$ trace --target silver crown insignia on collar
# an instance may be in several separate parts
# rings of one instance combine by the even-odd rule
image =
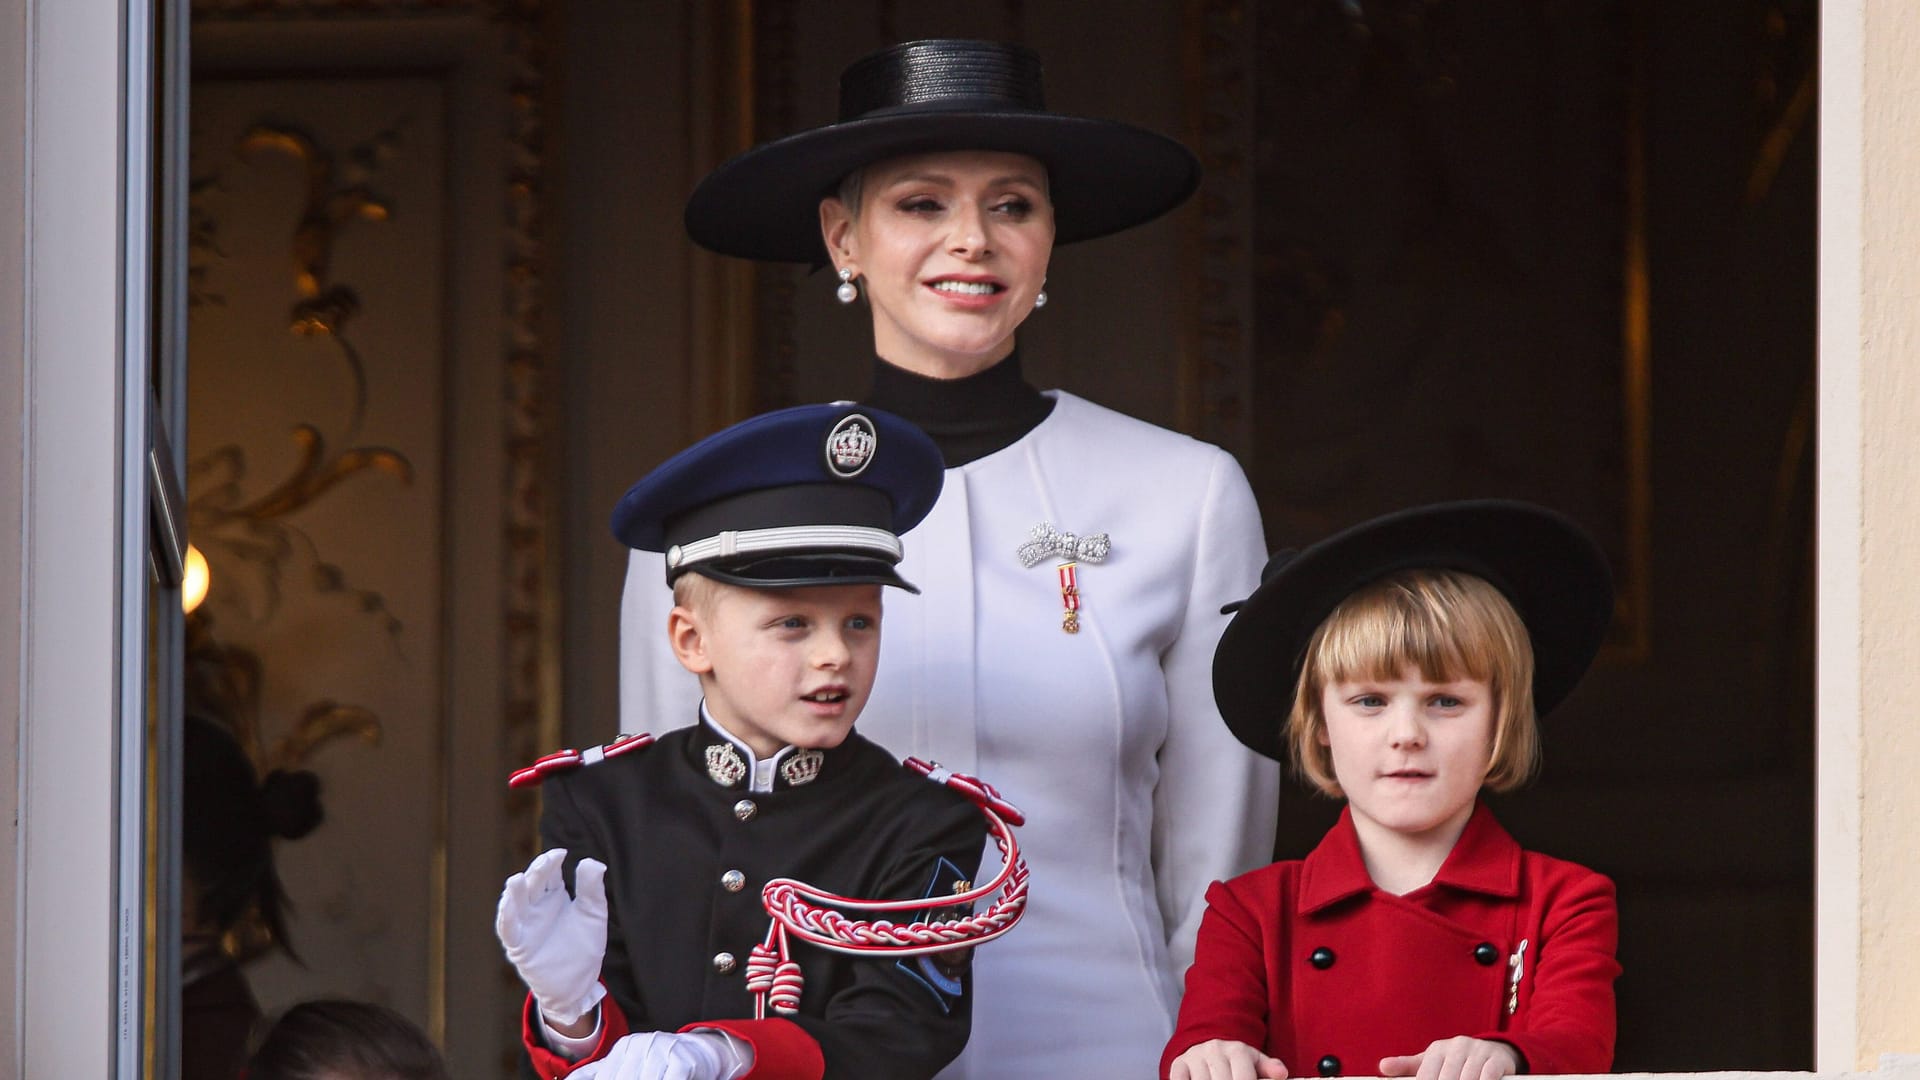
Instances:
[[[1103,562],[1110,554],[1111,544],[1108,534],[1104,532],[1083,537],[1073,533],[1064,533],[1057,530],[1049,523],[1041,522],[1030,531],[1030,538],[1019,546],[1016,553],[1024,567],[1030,568],[1047,558],[1056,556],[1066,560],[1093,563]]]
[[[726,787],[734,787],[746,778],[748,770],[746,762],[735,748],[729,743],[722,742],[710,745],[706,748],[705,755],[708,776],[715,782]]]
[[[779,770],[782,778],[789,786],[797,787],[811,782],[819,776],[825,758],[820,750],[804,748],[795,751],[781,765]]]

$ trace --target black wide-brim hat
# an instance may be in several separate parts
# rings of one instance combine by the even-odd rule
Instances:
[[[756,416],[715,433],[670,458],[632,486],[615,507],[611,523],[614,535],[629,547],[664,553],[668,584],[689,571],[745,588],[770,589],[859,584],[891,585],[918,593],[895,569],[904,552],[899,538],[929,514],[943,486],[945,464],[931,438],[910,422],[880,410],[843,402],[793,407]]]
[[[692,193],[683,218],[693,241],[715,252],[751,259],[821,264],[826,259],[817,206],[851,173],[875,162],[918,153],[964,150],[1013,152],[1037,159],[1047,168],[1057,246],[1103,236],[1156,218],[1183,202],[1197,186],[1201,170],[1192,152],[1171,138],[1119,122],[1046,112],[1039,59],[1032,51],[1015,45],[963,40],[924,40],[894,46],[857,60],[841,76],[839,121],[759,145],[718,166]]]
[[[1466,572],[1487,580],[1505,596],[1527,628],[1536,660],[1533,685],[1536,715],[1545,716],[1578,684],[1601,646],[1613,614],[1612,581],[1607,560],[1593,537],[1569,518],[1534,504],[1505,500],[1478,500],[1431,505],[1390,514],[1350,528],[1297,552],[1281,551],[1268,562],[1256,592],[1237,605],[1214,653],[1213,684],[1217,707],[1237,739],[1260,754],[1285,760],[1283,726],[1291,710],[1306,651],[1317,629],[1348,596],[1372,582],[1405,569],[1445,569]]]

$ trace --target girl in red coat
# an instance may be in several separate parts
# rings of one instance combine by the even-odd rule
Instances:
[[[1491,1080],[1517,1073],[1599,1073],[1610,1068],[1614,1041],[1617,916],[1612,882],[1583,867],[1522,849],[1478,800],[1482,788],[1503,792],[1527,780],[1538,764],[1536,713],[1546,714],[1578,682],[1599,647],[1613,608],[1608,566],[1590,536],[1565,518],[1526,503],[1485,501],[1434,506],[1383,517],[1271,562],[1256,593],[1240,605],[1216,652],[1213,683],[1221,713],[1240,740],[1265,755],[1290,757],[1308,781],[1348,803],[1338,823],[1306,859],[1279,863],[1212,887],[1175,1032],[1162,1057],[1160,1075],[1171,1080],[1246,1080],[1321,1075],[1417,1076],[1419,1080]],[[1283,726],[1277,703],[1291,701]]]

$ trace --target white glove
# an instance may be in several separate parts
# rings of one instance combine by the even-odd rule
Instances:
[[[569,1025],[592,1011],[607,992],[598,980],[606,948],[608,910],[604,886],[605,864],[583,857],[575,871],[575,898],[568,898],[561,871],[567,850],[556,848],[538,855],[524,872],[512,875],[505,883],[496,911],[496,932],[508,958],[534,997],[544,1019]]]
[[[606,1056],[570,1072],[568,1080],[736,1080],[751,1070],[754,1061],[750,1044],[718,1030],[699,1030],[685,1033],[646,1032],[631,1034],[616,1041]]]

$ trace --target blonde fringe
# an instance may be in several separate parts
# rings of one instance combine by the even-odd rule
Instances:
[[[1321,624],[1309,644],[1287,723],[1287,739],[1296,770],[1323,793],[1337,797],[1342,793],[1332,771],[1330,750],[1319,741],[1326,724],[1321,702],[1326,685],[1367,679],[1394,679],[1411,668],[1431,682],[1474,679],[1488,683],[1494,697],[1494,736],[1485,786],[1497,792],[1511,790],[1532,778],[1539,765],[1539,744],[1532,692],[1534,661],[1527,629],[1504,596],[1482,578],[1450,570],[1408,570],[1389,575],[1354,592]]]

